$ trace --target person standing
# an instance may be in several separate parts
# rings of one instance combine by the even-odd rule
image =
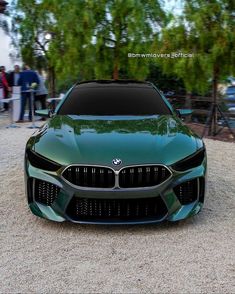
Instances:
[[[35,101],[40,101],[41,105],[41,109],[46,109],[46,98],[48,94],[48,91],[45,85],[45,80],[42,75],[41,75],[37,72],[38,77],[39,79],[39,83],[36,94],[35,99]]]
[[[28,101],[29,107],[29,119],[31,122],[32,118],[32,110],[31,97],[31,93],[26,91],[30,91],[30,89],[33,89],[34,84],[39,85],[39,80],[36,72],[30,69],[31,68],[27,65],[24,65],[23,70],[20,74],[18,82],[18,86],[21,86],[21,107],[20,116],[18,122],[24,122],[24,119],[25,109],[27,101]]]
[[[8,92],[10,91],[10,87],[9,87],[5,72],[5,68],[6,67],[2,66],[0,68],[0,89],[1,95],[0,93],[1,97],[0,98],[4,99],[7,98]],[[8,109],[8,104],[6,103],[4,103],[4,108],[2,108],[2,111],[4,111]]]
[[[20,67],[19,65],[15,65],[14,67],[14,71],[10,72],[9,76],[8,77],[8,83],[10,87],[16,86],[18,85],[18,81],[20,76]]]

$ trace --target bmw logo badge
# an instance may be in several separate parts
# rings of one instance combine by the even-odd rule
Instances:
[[[112,160],[113,165],[120,165],[122,162],[122,160],[118,158],[116,158]]]

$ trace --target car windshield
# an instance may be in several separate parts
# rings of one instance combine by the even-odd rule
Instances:
[[[78,86],[73,89],[60,108],[57,114],[64,115],[98,115],[102,116],[109,115],[162,115],[171,114],[171,111],[157,91],[151,86],[143,84],[145,85],[131,86],[113,86],[107,85],[103,86]]]

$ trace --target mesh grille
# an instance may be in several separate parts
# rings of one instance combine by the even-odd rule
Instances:
[[[67,215],[73,219],[78,220],[128,220],[149,219],[149,218],[160,219],[167,214],[167,209],[161,197],[148,198],[134,199],[104,199],[82,198],[76,197],[74,196],[69,205],[67,211]]]
[[[114,187],[115,181],[115,175],[113,171],[111,169],[107,168],[100,167],[86,166],[69,166],[63,173],[63,177],[68,181],[73,184],[78,186],[104,188],[110,188]]]
[[[136,167],[131,167],[125,168],[120,172],[119,177],[119,183],[120,187],[126,188],[137,187],[145,187],[158,185],[165,181],[166,179],[170,177],[171,174],[169,170],[163,166],[138,166]]]
[[[194,179],[183,183],[179,185],[174,188],[174,191],[178,199],[182,205],[190,204],[191,203],[197,200],[198,194],[198,179]]]
[[[57,186],[45,181],[34,179],[34,195],[35,201],[45,205],[50,206],[57,197],[60,190]]]

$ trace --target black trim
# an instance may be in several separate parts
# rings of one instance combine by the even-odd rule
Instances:
[[[66,213],[71,220],[80,221],[110,221],[114,222],[123,221],[136,221],[159,220],[163,218],[167,213],[167,208],[164,202],[160,196],[156,197],[146,198],[122,199],[83,198],[74,196],[70,202],[67,208]]]
[[[195,178],[195,179],[184,182],[176,186],[173,190],[181,204],[182,205],[186,205],[191,203],[197,200],[198,194],[200,191],[197,190],[200,189],[200,186],[198,186],[198,178]]]
[[[91,80],[79,81],[74,85],[76,86],[81,84],[92,83],[106,84],[109,83],[119,83],[123,84],[132,83],[136,83],[143,84],[152,85],[152,83],[148,81],[143,81],[132,79],[122,79],[118,80],[117,78],[117,80],[113,79],[99,79],[95,80]]]
[[[193,154],[179,161],[171,166],[175,171],[184,171],[189,169],[194,168],[202,164],[203,160],[205,156],[206,151],[204,147],[203,147]]]
[[[126,167],[121,170],[119,174],[119,186],[122,188],[130,188],[149,187],[159,185],[164,182],[169,178],[171,177],[171,173],[166,167],[159,165],[145,165],[141,166],[134,166]]]
[[[200,188],[199,193],[199,201],[202,203],[204,203],[205,193],[205,178],[201,177],[199,179],[199,190]]]
[[[113,188],[115,185],[115,175],[114,171],[110,168],[106,167],[92,166],[87,166],[73,165],[68,167],[63,171],[62,175],[66,180],[74,185],[78,186],[96,188]]]
[[[34,179],[32,178],[28,178],[27,183],[27,195],[28,203],[32,203],[34,201],[33,197],[34,185]]]
[[[60,167],[61,169],[61,165],[60,165],[55,162],[50,160],[39,154],[35,152],[30,149],[27,149],[26,151],[26,155],[31,165],[37,168],[50,171],[57,171]]]
[[[57,186],[51,183],[46,181],[33,178],[32,183],[32,188],[34,199],[35,201],[47,206],[51,206],[52,204],[57,198],[60,191],[60,188]]]

